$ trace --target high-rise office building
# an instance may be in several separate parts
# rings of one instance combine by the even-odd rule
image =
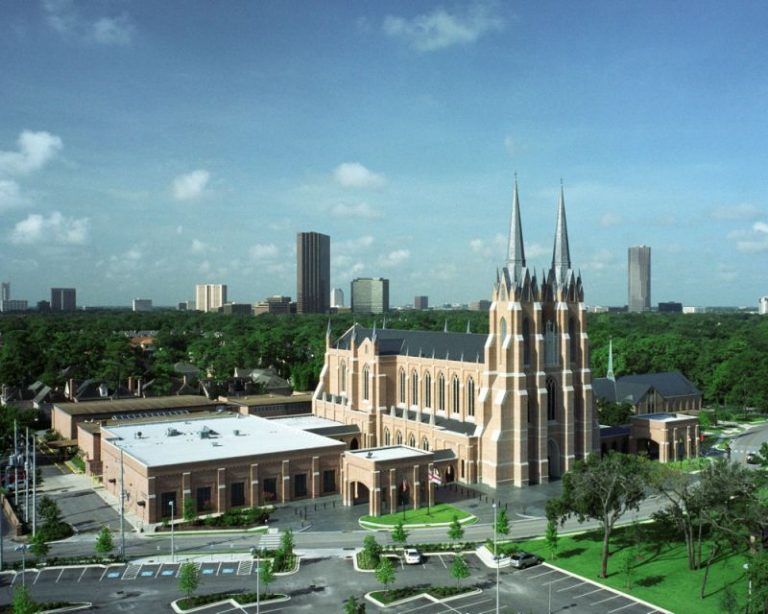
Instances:
[[[647,246],[635,246],[628,249],[628,308],[629,312],[638,312],[649,311],[651,306],[651,248]]]
[[[340,288],[335,288],[331,291],[330,304],[330,308],[344,308],[344,291]]]
[[[315,232],[299,232],[297,236],[297,313],[324,313],[329,311],[330,307],[330,236]]]
[[[135,312],[148,312],[152,311],[153,307],[152,299],[147,299],[135,298],[132,302],[132,310]]]
[[[758,304],[758,313],[761,315],[768,315],[768,296],[760,297]]]
[[[227,301],[227,285],[223,284],[198,284],[196,287],[196,299],[195,303],[197,311],[210,312],[217,312]]]
[[[3,282],[0,286],[0,301],[7,301],[11,299],[10,286],[10,282]]]
[[[389,311],[389,280],[381,278],[359,278],[351,281],[351,310],[356,313],[383,313]]]
[[[51,288],[51,311],[72,311],[76,310],[76,288]]]
[[[424,310],[428,309],[428,296],[422,296],[414,296],[414,308],[417,310]]]

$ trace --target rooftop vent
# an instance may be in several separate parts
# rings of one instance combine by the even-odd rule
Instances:
[[[239,436],[240,435],[240,431],[239,429],[235,429],[234,428],[233,433],[235,436]]]
[[[168,427],[166,431],[166,436],[170,437],[177,436],[181,434],[178,430],[172,427]]]

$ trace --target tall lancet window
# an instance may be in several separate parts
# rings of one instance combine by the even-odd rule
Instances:
[[[475,388],[474,381],[472,377],[467,380],[466,389],[467,398],[466,401],[467,415],[474,418],[475,412]]]
[[[411,401],[412,405],[417,405],[419,396],[419,379],[416,370],[413,370],[411,376]]]
[[[368,366],[366,365],[363,370],[363,400],[368,401],[370,398],[370,371]]]
[[[406,401],[406,377],[404,369],[401,368],[399,372],[399,402],[403,405]]]
[[[424,393],[423,398],[425,407],[431,408],[432,404],[431,397],[431,376],[429,372],[426,372],[424,378]]]
[[[530,320],[526,317],[523,321],[523,328],[522,332],[523,342],[523,365],[530,365],[531,359],[531,343],[530,324]]]
[[[507,324],[505,318],[501,318],[500,325],[500,342],[503,343],[505,338],[506,338],[507,332]]]
[[[577,330],[574,318],[570,316],[569,321],[569,361],[574,362],[577,358]]]
[[[552,320],[546,322],[545,329],[545,362],[547,366],[553,366],[559,364],[558,353],[558,340],[556,326]]]
[[[550,422],[556,420],[556,412],[557,396],[556,383],[553,378],[549,377],[546,381],[547,397],[547,418]]]
[[[346,379],[347,375],[346,368],[346,362],[342,361],[339,368],[339,389],[341,393],[346,393]]]
[[[440,411],[444,411],[446,406],[445,403],[445,391],[446,389],[445,378],[443,374],[439,372],[437,383],[437,395],[438,399],[437,408]]]
[[[460,390],[458,377],[454,375],[452,379],[452,411],[454,414],[458,414],[460,410]]]

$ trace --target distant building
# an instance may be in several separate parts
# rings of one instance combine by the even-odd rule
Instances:
[[[758,311],[760,315],[764,315],[768,314],[768,296],[764,296],[759,299],[759,306]]]
[[[389,280],[381,278],[357,278],[351,282],[351,308],[354,313],[386,313],[389,309]]]
[[[424,310],[428,309],[428,296],[414,296],[414,309],[419,310]]]
[[[76,311],[76,288],[51,288],[51,310],[55,312],[60,311]]]
[[[491,302],[488,300],[483,299],[478,301],[469,303],[468,310],[475,311],[486,312],[490,310]]]
[[[335,288],[331,291],[330,304],[330,308],[344,308],[344,291],[340,288]]]
[[[682,313],[683,309],[682,303],[676,302],[662,302],[658,304],[658,313]]]
[[[297,236],[297,313],[327,313],[330,309],[330,236],[315,232],[299,232]]]
[[[28,301],[19,299],[8,299],[0,301],[0,311],[5,313],[6,312],[11,312],[26,311],[28,308]]]
[[[253,310],[254,315],[260,315],[265,313],[280,314],[287,314],[291,313],[291,297],[276,295],[267,298],[263,301],[256,304]]]
[[[153,307],[151,299],[147,299],[135,298],[132,302],[132,310],[135,312],[147,312],[152,311]]]
[[[195,302],[197,310],[205,312],[217,312],[227,301],[227,285],[223,284],[198,284],[196,287],[196,298]]]
[[[630,247],[628,251],[628,310],[631,312],[638,312],[649,311],[651,306],[651,248],[647,246],[639,246],[635,247]]]
[[[684,306],[682,310],[683,314],[698,314],[707,312],[707,308],[700,306]]]
[[[649,414],[700,410],[702,406],[702,393],[681,372],[670,372],[630,375],[616,378],[610,377],[592,379],[592,385],[595,399],[601,399],[611,402],[621,403],[628,402],[636,414]]]
[[[228,315],[253,315],[253,308],[251,304],[239,303],[227,303],[219,308],[219,312]]]
[[[0,285],[0,301],[6,301],[11,299],[10,282],[2,282]]]
[[[42,300],[37,302],[37,311],[40,312],[50,312],[51,310],[51,306],[50,302],[45,300]]]

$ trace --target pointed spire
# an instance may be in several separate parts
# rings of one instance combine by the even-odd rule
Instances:
[[[510,230],[508,244],[508,252],[506,265],[512,282],[516,284],[521,282],[521,271],[526,266],[521,222],[520,215],[520,208],[518,191],[517,176],[515,176],[512,213],[510,225]]]
[[[606,377],[615,383],[615,376],[613,366],[612,337],[609,341],[609,345],[608,364]]]
[[[552,267],[557,283],[561,284],[565,283],[567,271],[571,268],[571,263],[564,200],[564,191],[561,179],[561,189],[558,210],[553,254]]]

